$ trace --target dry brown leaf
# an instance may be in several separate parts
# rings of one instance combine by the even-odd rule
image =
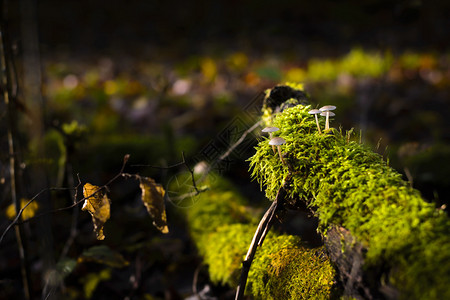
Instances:
[[[103,227],[106,222],[110,217],[110,201],[107,196],[107,195],[100,191],[100,187],[93,185],[89,183],[86,183],[83,188],[83,194],[86,199],[84,204],[82,208],[83,211],[87,211],[91,214],[93,222],[95,232],[98,240],[103,240],[105,237],[103,233]]]
[[[164,199],[165,191],[163,187],[155,182],[152,178],[144,177],[139,177],[140,182],[140,186],[142,193],[142,200],[148,212],[153,219],[153,225],[159,230],[163,233],[168,233],[169,231],[167,224],[167,219],[166,215]]]

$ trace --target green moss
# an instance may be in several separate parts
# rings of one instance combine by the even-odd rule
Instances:
[[[424,201],[419,193],[402,180],[400,174],[388,166],[379,155],[357,142],[358,138],[350,133],[345,134],[334,129],[324,134],[319,134],[313,117],[307,113],[311,107],[300,105],[286,110],[274,117],[272,125],[281,128],[276,134],[284,138],[287,143],[281,147],[290,170],[273,153],[267,139],[263,139],[256,148],[257,152],[250,160],[252,175],[265,188],[266,196],[271,200],[275,199],[277,191],[283,184],[284,179],[292,172],[292,177],[287,188],[287,193],[294,204],[299,200],[306,202],[315,212],[319,220],[319,230],[324,236],[332,224],[347,228],[367,249],[366,260],[367,265],[387,264],[391,269],[391,283],[395,284],[405,298],[426,299],[436,299],[446,295],[450,298],[450,291],[446,287],[450,279],[450,222],[444,212],[436,210],[433,205]]]
[[[230,184],[218,175],[212,174],[201,185],[210,187],[207,191],[198,195],[194,205],[184,210],[187,220],[188,227],[194,242],[208,267],[210,278],[216,284],[228,284],[233,288],[237,286],[243,260],[251,241],[260,217],[251,209],[246,206],[246,201],[233,188]],[[282,235],[270,232],[266,238],[262,247],[258,248],[249,274],[246,292],[260,299],[326,299],[330,298],[335,276],[335,272],[329,260],[321,248],[309,249],[302,246],[299,238],[294,236]]]
[[[255,215],[251,214],[245,205],[245,200],[233,187],[230,183],[217,174],[211,173],[205,178],[200,175],[195,175],[196,186],[200,189],[208,189],[191,198],[192,205],[185,209],[185,215],[186,215],[190,232],[194,237],[198,237],[202,235],[206,235],[216,230],[221,226],[237,223],[246,223],[257,224],[258,221]],[[177,181],[186,182],[189,184],[181,185],[172,185],[168,188],[168,192],[177,190],[179,194],[192,192],[192,178],[190,172],[178,176]]]
[[[219,227],[213,232],[207,235],[197,243],[197,247],[203,255],[204,261],[209,267],[209,271],[210,279],[215,283],[227,284],[233,287],[237,286],[242,263],[256,227],[248,224],[237,224],[226,225]]]
[[[335,270],[321,248],[313,249],[308,249],[301,246],[300,239],[294,236],[280,235],[281,236],[270,235],[264,243],[264,245],[257,254],[249,274],[248,288],[255,297],[261,299],[329,299],[331,294],[334,283]]]
[[[256,219],[250,215],[247,208],[240,203],[241,197],[233,192],[227,191],[214,192],[208,191],[203,195],[201,195],[200,200],[187,210],[187,218],[190,231],[194,238],[199,241],[210,233],[215,231],[222,226],[238,223],[249,223],[256,225]]]

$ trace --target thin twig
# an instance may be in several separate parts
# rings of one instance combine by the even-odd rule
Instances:
[[[202,182],[210,172],[213,168],[215,166],[226,158],[244,141],[248,134],[249,134],[259,126],[260,126],[263,121],[261,120],[254,124],[242,134],[242,136],[232,145],[228,148],[226,152],[222,154],[219,158],[209,165],[205,172],[204,171],[202,175],[198,182]],[[153,165],[142,165],[144,164],[130,165],[133,167],[148,167],[158,169],[168,169],[183,165],[185,165],[191,175],[193,187],[195,191],[194,195],[190,195],[193,193],[190,193],[186,196],[196,196],[202,192],[206,191],[208,189],[198,189],[193,170],[189,166],[186,161],[182,151],[182,161],[173,165],[166,167],[157,166]],[[179,197],[184,196],[183,194]]]
[[[229,148],[223,155],[219,157],[219,161],[222,160],[223,160],[231,154],[234,149],[238,146],[245,140],[246,136],[258,127],[264,121],[260,120],[253,125],[247,130],[245,131],[238,141]]]
[[[200,193],[208,191],[209,189],[207,186],[196,191],[189,192],[184,194],[182,194],[176,197],[170,197],[175,201],[181,201],[187,198],[192,197],[198,196]]]
[[[191,176],[192,184],[195,191],[190,193],[184,194],[177,197],[183,199],[189,197],[196,196],[203,192],[207,190],[207,188],[198,189],[195,177],[194,171],[188,164],[185,158],[184,152],[182,150],[182,161],[178,163],[166,167],[151,165],[140,165],[142,164],[134,165],[130,165],[134,167],[140,166],[138,167],[149,167],[157,169],[165,170],[184,165],[188,170]],[[133,177],[137,178],[139,180],[140,176],[136,174],[133,174],[123,173],[122,176]]]
[[[3,91],[3,96],[6,107],[7,115],[7,131],[8,143],[9,165],[11,196],[11,202],[15,207],[16,215],[20,210],[20,201],[18,200],[16,186],[16,172],[15,147],[14,142],[16,125],[15,118],[12,114],[15,112],[12,101],[14,99],[10,99],[11,79],[10,69],[8,67],[8,63],[12,56],[10,53],[9,42],[7,37],[6,22],[2,13],[0,16],[0,58],[1,80],[1,88]],[[18,226],[16,229],[16,237],[21,264],[21,270],[23,289],[25,299],[30,299],[31,295],[31,286],[29,272],[29,267],[27,261],[27,255],[23,230],[23,226]]]
[[[256,250],[261,239],[263,233],[264,233],[271,216],[275,210],[278,204],[276,200],[274,200],[271,205],[262,218],[256,230],[244,260],[242,263],[243,267],[242,267],[240,280],[237,288],[235,300],[239,300],[243,298],[244,293],[248,275]]]
[[[75,207],[73,210],[72,216],[70,233],[69,237],[66,242],[61,253],[60,258],[61,259],[67,256],[69,250],[74,241],[77,234],[77,222],[79,214],[79,210]],[[82,184],[78,173],[77,175],[78,183],[76,187],[73,189],[75,190],[74,194],[71,194],[72,202],[76,204],[76,200],[78,197],[78,190],[81,185]],[[68,176],[69,185],[74,185],[71,169],[69,166],[70,170],[70,171],[67,172]]]
[[[278,202],[276,206],[271,212],[268,217],[268,220],[263,232],[261,235],[260,240],[259,238],[258,246],[262,246],[263,243],[266,236],[267,235],[273,221],[273,218],[276,212],[278,207]]]
[[[200,271],[203,265],[201,262],[197,267],[194,272],[192,286],[192,291],[197,298],[200,299],[201,299],[201,297],[198,292],[197,286],[198,282],[198,278],[200,273]]]
[[[209,190],[209,188],[208,187],[204,187],[199,189],[195,186],[194,187],[195,189],[195,191],[184,193],[186,194],[182,194],[176,197],[173,197],[172,200],[179,201],[181,201],[187,198],[196,196],[205,191]],[[122,176],[125,177],[134,178],[137,180],[141,181],[142,177],[140,175],[136,174],[122,173]],[[193,176],[192,179],[194,185],[195,185],[195,180]]]
[[[164,166],[159,166],[144,164],[135,164],[130,166],[133,167],[148,167],[156,169],[165,170],[171,169],[177,167],[184,165],[189,171],[191,173],[193,185],[194,188],[197,193],[200,193],[198,189],[197,188],[196,183],[194,177],[194,173],[187,163],[184,154],[183,150],[182,153],[182,161],[178,163],[168,166],[162,167]],[[134,176],[130,176],[128,177],[132,177]],[[132,174],[127,174],[130,175]]]
[[[164,170],[174,168],[180,166],[187,164],[186,163],[184,159],[184,155],[182,151],[183,161],[169,166],[164,167],[160,166],[153,165],[147,164],[137,164],[129,165],[132,167],[147,167],[151,168]]]
[[[184,165],[185,164],[184,160],[183,162],[181,162],[168,166],[165,167],[152,165],[146,164],[137,164],[129,165],[132,167],[147,167],[157,169],[166,170],[164,169],[169,169]]]
[[[253,125],[243,133],[241,137],[232,145],[228,149],[225,153],[224,153],[216,160],[211,164],[210,164],[208,168],[203,174],[199,181],[200,182],[202,182],[206,177],[215,165],[216,165],[222,161],[230,155],[234,150],[237,147],[244,141],[248,134],[249,134],[259,126],[260,126],[263,121],[261,120],[260,120]]]
[[[117,174],[105,184],[101,186],[91,194],[75,202],[69,206],[56,209],[42,213],[27,219],[20,222],[18,220],[22,214],[23,210],[33,201],[37,198],[36,197],[45,192],[51,190],[67,190],[73,188],[47,188],[41,191],[32,198],[19,212],[14,220],[7,228],[3,234],[2,239],[6,233],[12,226],[17,225],[23,224],[40,217],[50,214],[66,210],[73,208],[77,206],[82,202],[97,194],[102,190],[106,189],[110,184],[122,176],[124,169],[129,157],[128,154],[124,156],[124,160],[121,169],[118,174]],[[0,241],[1,243],[1,238]]]
[[[242,264],[241,276],[239,282],[236,293],[235,300],[240,300],[243,298],[248,276],[252,262],[257,250],[257,246],[262,246],[263,241],[269,230],[272,224],[274,219],[273,217],[282,205],[285,195],[286,195],[284,187],[285,187],[289,179],[286,179],[284,184],[280,188],[275,199],[262,218],[256,230],[251,243],[248,250],[245,258]]]
[[[195,196],[196,196],[202,192],[205,190],[199,190],[197,187],[195,178],[194,173],[194,172],[189,166],[186,162],[185,159],[183,151],[182,153],[183,160],[185,163],[185,165],[189,172],[190,172],[192,181],[193,187],[196,193]]]
[[[32,219],[36,218],[45,214],[47,213],[45,213],[29,218],[21,222],[18,221],[19,219],[22,215],[24,210],[38,197],[43,193],[48,191],[55,190],[67,190],[70,188],[45,188],[39,192],[24,205],[19,211],[15,218],[8,226],[4,231],[0,238],[0,245],[2,241],[7,232],[11,229],[12,226],[25,223]]]

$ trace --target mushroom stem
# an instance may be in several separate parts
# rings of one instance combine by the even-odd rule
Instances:
[[[330,129],[329,124],[329,118],[330,116],[334,116],[334,113],[330,111],[337,109],[336,108],[336,107],[332,105],[326,105],[319,109],[321,112],[322,110],[321,116],[326,116],[325,132],[326,131]]]
[[[317,114],[315,114],[315,118],[319,133],[321,134],[322,133],[320,127]]]
[[[286,165],[286,163],[283,158],[281,152],[281,146],[279,145],[277,146],[278,150],[278,153],[280,158],[282,162],[282,163]]]
[[[318,120],[318,116],[316,115],[321,114],[322,111],[318,109],[313,109],[308,112],[308,113],[312,115],[315,115],[315,118],[318,130],[321,135],[322,132],[320,128],[320,125]]]
[[[276,154],[275,146],[273,145],[272,144],[273,153]],[[270,139],[274,138],[273,137],[273,134],[271,133],[269,133]]]
[[[266,128],[262,129],[262,132],[268,132],[269,134],[270,139],[272,140],[273,138],[273,132],[277,131],[280,129],[276,127],[264,127]],[[276,154],[276,151],[274,146],[272,144],[273,153]]]
[[[286,142],[283,138],[279,137],[274,137],[269,141],[269,145],[273,145],[277,146],[280,159],[281,160],[283,164],[287,164],[286,163],[283,158],[281,153],[281,149],[280,145],[285,144]]]

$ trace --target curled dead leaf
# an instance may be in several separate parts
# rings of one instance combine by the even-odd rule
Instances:
[[[155,182],[152,178],[144,177],[139,177],[141,192],[142,190],[142,200],[148,212],[153,219],[153,225],[159,230],[163,233],[168,233],[169,231],[167,224],[167,219],[164,200],[165,191],[163,187]]]
[[[103,227],[106,222],[110,217],[110,201],[106,194],[102,192],[98,186],[93,185],[89,183],[86,183],[83,188],[83,194],[86,199],[82,208],[83,211],[87,211],[91,214],[95,232],[98,240],[103,240],[105,237],[103,233]]]

